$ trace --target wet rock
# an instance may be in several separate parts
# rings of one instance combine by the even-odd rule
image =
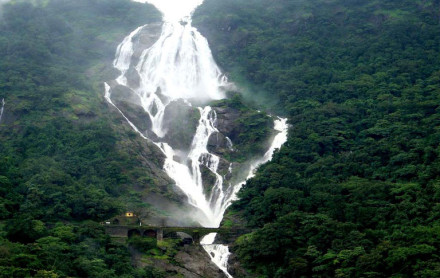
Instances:
[[[226,278],[227,276],[212,262],[204,249],[199,245],[185,245],[179,248],[177,254],[173,256],[173,263],[169,260],[160,259],[152,257],[144,258],[144,255],[140,252],[131,247],[129,249],[132,256],[132,264],[140,268],[151,267],[160,271],[165,277],[172,278],[178,278],[182,277],[189,278],[198,278],[202,277],[217,278]]]
[[[219,155],[223,155],[226,153],[232,151],[229,147],[227,138],[223,134],[218,132],[214,132],[209,138],[208,141],[208,145],[207,147],[209,152]]]
[[[126,101],[131,102],[134,104],[139,104],[140,102],[140,97],[128,87],[120,85],[116,83],[109,84],[111,87],[111,97],[112,101]]]
[[[198,275],[200,275],[195,277],[198,277],[223,278],[227,276],[213,263],[212,263],[205,250],[201,246],[193,245],[189,245],[184,252],[179,252],[175,257],[176,262],[182,265],[189,271]]]
[[[195,134],[200,116],[198,109],[190,106],[180,100],[170,103],[166,108],[164,114],[163,126],[167,131],[166,136],[165,134],[164,139],[172,148],[180,150],[186,150],[190,148],[194,135]]]
[[[173,155],[173,160],[179,163],[183,163],[183,161],[181,157],[177,155],[175,155],[174,157]]]
[[[135,69],[131,67],[127,72],[125,76],[126,76],[127,80],[127,85],[132,88],[138,88],[140,85],[140,77],[138,73]]]
[[[150,117],[141,106],[138,106],[133,104],[129,102],[124,102],[120,101],[122,102],[117,102],[117,104],[115,103],[118,107],[124,114],[140,131],[145,132],[146,132],[151,129],[152,125],[152,123]]]
[[[205,196],[210,196],[211,193],[214,185],[215,185],[217,178],[215,174],[207,167],[203,165],[200,166],[200,167],[203,184],[204,192]]]
[[[151,135],[148,133],[151,129],[152,125],[151,119],[149,115],[143,108],[140,104],[141,102],[140,97],[129,88],[121,85],[117,85],[111,89],[111,98],[113,102],[124,114],[139,130],[145,134]]]
[[[151,129],[152,125],[151,119],[149,115],[138,103],[140,103],[140,100],[137,95],[136,95],[128,89],[126,90],[121,88],[127,88],[122,86],[117,86],[112,92],[112,101],[137,128],[142,132],[147,133]],[[125,95],[125,98],[120,96]]]
[[[217,126],[216,126],[220,133],[221,133],[225,136],[229,137],[233,143],[239,135],[241,130],[239,120],[241,114],[238,110],[228,107],[213,107],[217,114]]]
[[[223,178],[227,181],[229,181],[230,180],[232,176],[232,172],[230,170],[231,166],[232,167],[230,162],[223,158],[220,158],[220,160],[218,168],[218,173],[223,176]]]
[[[162,23],[152,23],[154,24],[149,24],[142,29],[139,33],[138,35],[133,38],[134,42],[134,53],[133,55],[134,59],[140,60],[139,59],[141,55],[142,55],[143,51],[149,48],[159,39],[161,32],[162,27]],[[132,64],[138,64],[136,63],[138,62],[134,63]]]
[[[158,87],[155,92],[155,95],[160,99],[162,103],[167,103],[169,102],[169,98],[163,94],[162,93],[162,89],[159,87]]]

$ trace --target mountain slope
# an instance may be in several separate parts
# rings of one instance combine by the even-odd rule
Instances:
[[[171,188],[172,182],[163,174],[161,153],[147,142],[138,137],[118,114],[114,114],[103,99],[103,81],[116,75],[110,69],[117,43],[129,32],[140,25],[161,20],[159,14],[152,6],[123,1],[72,1],[59,0],[55,1],[34,1],[33,5],[25,1],[13,1],[3,6],[0,21],[0,99],[6,99],[0,126],[0,260],[0,277],[144,277],[155,272],[151,268],[137,269],[132,266],[128,250],[125,246],[111,241],[97,222],[127,210],[135,209],[138,214],[162,213],[141,200],[142,196],[152,192],[177,205],[182,202],[182,197]]]
[[[291,125],[288,141],[271,162],[261,167],[255,178],[249,181],[239,194],[240,200],[234,204],[225,223],[229,225],[239,217],[256,231],[237,240],[235,250],[240,260],[247,268],[264,277],[433,277],[439,275],[438,241],[439,217],[438,203],[440,166],[439,133],[440,78],[438,1],[281,1],[207,1],[193,16],[197,26],[210,42],[215,57],[232,79],[248,89],[248,99],[255,100],[268,109],[287,114]]]

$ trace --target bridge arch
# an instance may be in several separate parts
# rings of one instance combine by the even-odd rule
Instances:
[[[182,241],[182,245],[188,244],[192,244],[193,243],[193,239],[192,235],[187,234],[189,233],[181,232],[177,232],[177,234],[180,238]]]
[[[148,237],[156,238],[157,236],[157,231],[153,229],[148,229],[143,232],[143,236]]]
[[[171,232],[164,232],[164,233],[163,237],[166,238],[176,239],[180,239],[180,238],[177,232],[173,231],[169,231]]]
[[[141,231],[137,229],[131,229],[130,231],[129,229],[127,233],[128,237],[137,236],[141,236]]]

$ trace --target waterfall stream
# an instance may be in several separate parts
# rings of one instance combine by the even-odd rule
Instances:
[[[0,114],[0,124],[1,122],[4,110],[5,102],[4,98],[3,98],[1,103]]]
[[[105,99],[118,110],[136,132],[143,138],[151,141],[159,147],[165,155],[164,169],[167,174],[186,195],[190,204],[202,211],[205,217],[197,220],[205,227],[218,227],[227,208],[236,197],[236,194],[245,181],[234,184],[227,183],[219,172],[220,157],[208,151],[208,142],[211,135],[217,132],[217,112],[209,105],[196,107],[200,117],[189,150],[183,155],[165,139],[168,131],[164,124],[165,120],[175,121],[180,119],[166,119],[167,107],[178,100],[182,100],[186,106],[193,108],[193,104],[207,103],[210,101],[225,98],[225,91],[232,86],[216,64],[212,56],[207,40],[191,24],[191,14],[204,0],[134,0],[142,3],[149,2],[163,13],[163,22],[161,34],[157,41],[140,52],[136,47],[136,40],[148,25],[139,27],[128,35],[118,47],[113,65],[121,73],[112,84],[105,83]],[[150,133],[144,131],[128,118],[113,99],[113,92],[118,85],[126,88],[149,118]],[[261,158],[252,163],[247,177],[251,178],[258,165],[271,159],[274,150],[281,147],[287,138],[287,124],[285,119],[277,119],[273,122],[278,132],[268,150]],[[214,244],[215,233],[203,238],[202,243],[213,261],[225,272],[228,277],[232,277],[227,271],[227,262],[229,254],[227,246]],[[205,191],[202,172],[206,168],[215,180],[209,193]],[[228,148],[233,149],[233,142],[226,137]]]

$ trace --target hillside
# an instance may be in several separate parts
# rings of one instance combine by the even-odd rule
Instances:
[[[162,214],[141,199],[143,195],[155,194],[177,205],[182,202],[181,196],[172,190],[172,183],[162,172],[162,158],[159,151],[137,136],[119,115],[109,108],[103,98],[103,81],[116,76],[110,69],[117,45],[130,31],[143,24],[160,21],[160,15],[152,6],[123,1],[100,0],[56,1],[13,1],[1,7],[0,30],[0,99],[6,99],[0,127],[0,277],[146,277],[153,270],[132,267],[127,247],[110,241],[98,223],[119,213],[135,209],[138,214]]]
[[[209,41],[215,57],[232,79],[248,91],[247,98],[264,108],[288,116],[291,127],[288,141],[271,162],[261,167],[257,174],[239,193],[240,200],[234,203],[225,222],[229,225],[238,218],[256,231],[237,239],[234,250],[243,266],[260,277],[436,277],[440,275],[439,232],[440,119],[439,1],[313,1],[207,0],[194,17],[197,26]]]
[[[208,119],[220,129],[207,143],[208,150],[223,157],[219,173],[231,184],[248,174],[240,164],[252,160],[267,149],[268,139],[273,137],[273,120],[265,113],[287,117],[290,125],[288,140],[239,192],[239,198],[228,210],[222,225],[228,227],[239,225],[253,231],[240,237],[232,244],[229,271],[235,277],[440,277],[440,0],[276,0],[206,0],[194,13],[193,23],[208,41],[216,61],[237,88],[227,92],[229,99],[209,102],[215,112]],[[132,91],[118,87],[115,80],[120,75],[112,64],[118,44],[137,27],[150,24],[140,35],[140,46],[150,45],[159,36],[160,14],[152,6],[127,0],[0,0],[0,169],[0,277],[224,277],[200,246],[184,246],[181,240],[169,239],[159,243],[153,238],[133,236],[122,244],[110,238],[99,223],[130,210],[143,220],[160,221],[165,218],[173,224],[194,225],[197,217],[185,196],[163,170],[165,157],[158,147],[135,132],[120,113],[150,133],[144,110],[127,100]],[[169,131],[165,141],[177,150],[171,161],[183,163],[199,121],[200,110],[177,101],[166,110],[172,116],[164,122]],[[217,179],[202,156],[203,167],[204,193],[212,193]],[[104,81],[109,83],[119,111],[104,100]],[[143,52],[139,46],[132,60],[139,61]],[[130,83],[136,83],[136,75],[130,75]]]

